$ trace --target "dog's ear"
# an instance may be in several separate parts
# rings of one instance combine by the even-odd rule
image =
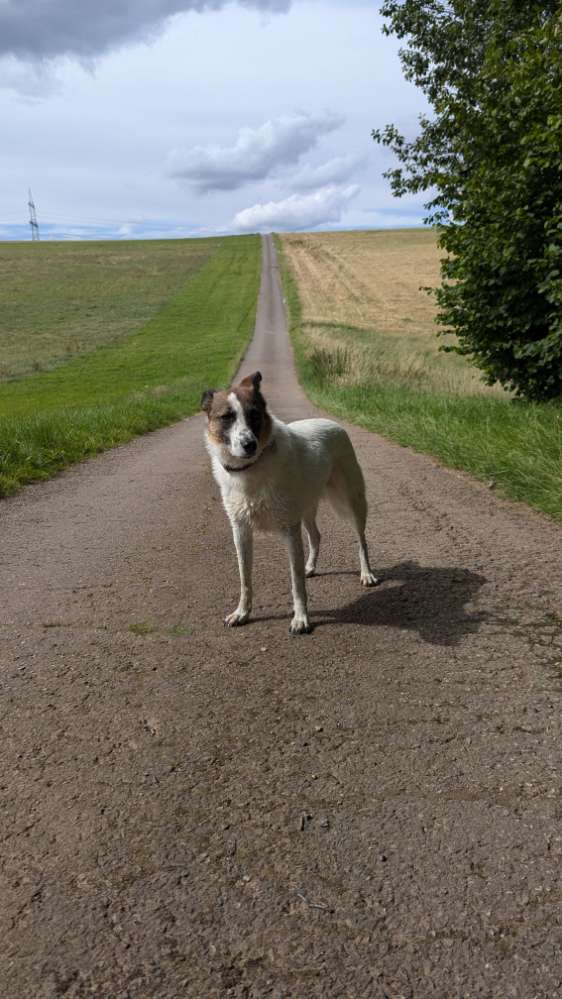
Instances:
[[[208,389],[203,393],[200,404],[200,408],[209,415],[212,404],[214,396],[216,390],[212,389]]]
[[[261,372],[257,371],[257,372],[245,377],[240,384],[245,387],[253,387],[257,391],[259,391],[259,388],[262,381],[262,377]]]

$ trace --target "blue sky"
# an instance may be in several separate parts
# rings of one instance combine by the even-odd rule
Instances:
[[[27,188],[33,189],[42,238],[117,238],[203,235],[220,233],[417,225],[424,215],[421,199],[393,199],[381,172],[390,165],[389,154],[371,141],[370,129],[394,121],[410,136],[425,105],[422,95],[403,79],[395,40],[383,36],[376,2],[363,0],[115,0],[109,4],[78,0],[6,0],[0,6],[0,115],[3,137],[0,155],[0,239],[28,238]]]

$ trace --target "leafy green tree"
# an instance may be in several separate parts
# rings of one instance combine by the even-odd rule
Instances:
[[[474,359],[489,383],[498,381],[519,395],[534,400],[558,397],[562,392],[562,30],[561,3],[525,0],[386,0],[381,11],[388,19],[385,31],[407,41],[401,55],[406,77],[424,90],[434,114],[420,117],[421,132],[410,142],[392,125],[373,131],[373,138],[392,149],[400,165],[386,172],[394,194],[428,191],[428,221],[440,227],[440,244],[447,253],[442,262],[443,285],[436,291],[441,325],[456,332],[458,346],[451,348]]]

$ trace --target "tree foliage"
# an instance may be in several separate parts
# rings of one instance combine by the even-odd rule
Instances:
[[[482,369],[488,382],[498,381],[521,396],[533,399],[553,398],[562,394],[562,30],[560,2],[525,0],[386,0],[381,10],[388,20],[385,30],[407,41],[401,55],[406,77],[424,90],[434,114],[420,117],[421,132],[410,142],[392,125],[373,131],[373,138],[394,150],[400,165],[387,172],[394,194],[428,191],[428,222],[440,225],[440,243],[447,253],[442,263],[443,285],[436,291],[440,322],[458,335],[455,350],[472,358]]]

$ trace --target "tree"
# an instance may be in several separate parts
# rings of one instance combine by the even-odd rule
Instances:
[[[430,191],[427,221],[440,226],[440,244],[447,254],[442,261],[442,286],[436,290],[440,324],[456,333],[458,344],[452,349],[473,359],[490,383],[498,381],[518,395],[538,401],[562,395],[562,34],[560,2],[525,0],[386,0],[381,12],[389,19],[385,30],[408,42],[400,54],[407,78],[423,89],[435,114],[420,117],[421,133],[412,141],[407,141],[392,124],[373,132],[373,138],[392,149],[401,165],[387,172],[394,194]]]

